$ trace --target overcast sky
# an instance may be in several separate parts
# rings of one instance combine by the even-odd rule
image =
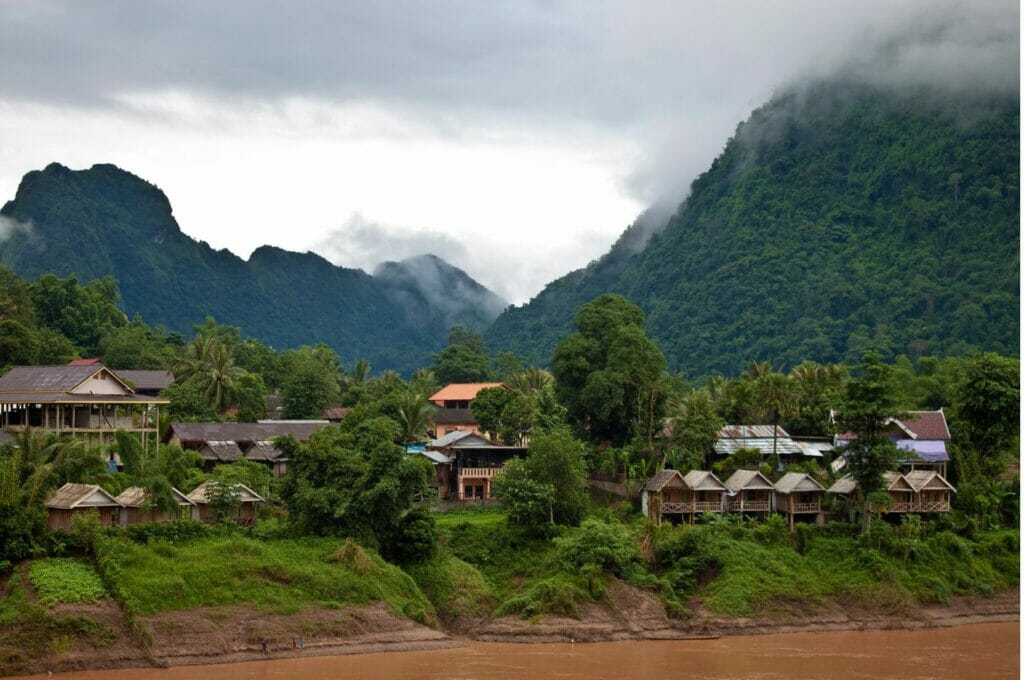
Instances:
[[[690,182],[719,152],[739,121],[781,87],[840,69],[893,84],[918,79],[944,86],[1019,87],[1019,8],[1017,2],[924,0],[645,2],[630,1],[520,2],[433,0],[428,2],[224,1],[104,2],[0,1],[0,198],[12,198],[22,174],[55,160],[76,169],[110,161],[163,188],[185,233],[245,257],[260,244],[318,252],[339,264],[372,270],[377,262],[428,252],[444,257],[511,301],[525,302],[551,280],[601,255],[641,209],[657,198],[682,199]]]

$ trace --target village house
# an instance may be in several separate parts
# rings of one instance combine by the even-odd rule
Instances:
[[[48,517],[47,526],[50,531],[70,531],[72,526],[72,518],[77,515],[93,512],[97,512],[101,526],[116,526],[120,521],[121,504],[113,496],[98,485],[88,484],[67,483],[55,491],[46,502]]]
[[[171,372],[163,370],[126,370],[116,369],[117,375],[130,385],[136,394],[151,396],[158,396],[162,390],[170,386],[174,381],[175,377]]]
[[[483,435],[476,420],[472,417],[471,404],[479,391],[486,388],[501,387],[508,389],[504,384],[496,382],[484,383],[455,383],[448,385],[427,399],[436,407],[432,418],[435,428],[434,436],[439,438],[456,431],[469,432]]]
[[[759,471],[751,470],[736,470],[724,483],[728,491],[726,495],[726,506],[729,511],[744,513],[769,513],[772,509],[771,504],[774,486],[770,480]]]
[[[905,452],[900,459],[901,467],[908,470],[922,469],[933,470],[945,477],[950,458],[948,448],[951,437],[943,409],[936,411],[910,411],[904,419],[889,418],[885,425],[885,433],[893,440],[900,451]],[[845,445],[857,438],[854,433],[841,433],[836,435],[835,444],[837,448]],[[842,469],[842,463],[837,461],[835,468]],[[831,418],[834,423],[836,415],[833,411]]]
[[[148,505],[149,495],[143,487],[135,486],[126,489],[115,498],[122,507],[120,522],[123,526],[156,522],[168,522],[191,518],[191,512],[194,505],[182,492],[172,487],[172,492],[178,504],[177,512],[173,513]]]
[[[728,488],[710,471],[692,470],[684,476],[676,470],[666,469],[648,479],[641,493],[641,507],[644,515],[659,524],[665,516],[679,520],[687,518],[692,522],[695,515],[706,512],[719,513],[724,511],[723,498]]]
[[[46,429],[56,433],[82,439],[91,444],[109,444],[118,429],[138,434],[145,447],[156,444],[158,436],[159,408],[170,401],[155,396],[138,393],[114,371],[98,363],[53,366],[20,366],[12,368],[0,378],[0,426],[4,431],[15,432],[30,427]]]
[[[884,490],[891,496],[888,505],[884,510],[885,513],[921,513],[948,512],[950,508],[951,494],[956,492],[954,487],[941,475],[933,470],[915,470],[905,474],[894,471],[884,473]],[[852,498],[859,495],[859,488],[855,479],[847,475],[841,478],[828,489],[828,493]]]
[[[820,523],[824,523],[824,517],[822,513],[821,500],[825,490],[823,486],[810,475],[800,472],[788,472],[774,483],[774,507],[776,511],[786,516],[791,531],[794,527],[795,519],[799,516],[811,518]]]
[[[437,474],[435,483],[442,500],[491,500],[491,481],[507,461],[513,457],[526,455],[526,448],[496,444],[481,434],[474,432],[454,431],[434,440],[428,444],[422,454],[434,463]]]
[[[239,524],[246,525],[254,524],[256,520],[256,505],[265,502],[263,498],[243,484],[235,483],[233,486],[238,495],[237,502],[237,508],[231,519]],[[214,480],[208,480],[200,485],[186,496],[193,505],[192,512],[192,519],[203,522],[212,523],[220,520],[210,504],[210,495],[211,485],[218,483]]]
[[[824,450],[832,449],[830,443],[818,441],[812,438],[806,438],[803,444],[797,442],[780,426],[775,426],[773,439],[773,425],[725,425],[717,434],[718,438],[714,445],[714,455],[721,460],[730,456],[740,449],[758,449],[763,457],[771,456],[774,449],[781,461],[796,462],[804,460],[822,460]]]
[[[209,472],[215,465],[232,463],[242,458],[268,466],[275,478],[286,475],[288,460],[272,441],[274,437],[291,435],[301,442],[306,442],[314,432],[330,424],[327,420],[304,421],[282,420],[265,420],[254,423],[172,423],[166,436],[169,443],[178,445],[184,449],[196,451],[203,457],[203,468]]]

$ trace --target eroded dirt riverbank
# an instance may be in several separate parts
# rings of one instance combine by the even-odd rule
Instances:
[[[138,624],[148,633],[149,645],[125,634],[103,647],[76,646],[34,661],[28,671],[35,672],[234,663],[253,660],[360,654],[388,651],[436,650],[480,643],[562,643],[688,639],[775,634],[866,631],[942,629],[969,624],[1019,625],[1019,591],[1007,591],[992,598],[956,597],[948,604],[889,613],[855,610],[837,601],[811,606],[801,602],[759,618],[741,619],[716,616],[692,601],[693,615],[687,620],[669,619],[660,603],[652,594],[615,582],[604,603],[586,606],[579,618],[547,617],[534,622],[515,617],[492,619],[457,619],[436,630],[394,615],[383,604],[354,608],[330,609],[311,608],[293,615],[271,614],[245,607],[202,608],[141,617]],[[268,654],[261,653],[261,640],[269,641]]]

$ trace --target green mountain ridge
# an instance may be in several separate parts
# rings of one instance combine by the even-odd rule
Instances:
[[[530,303],[507,310],[485,334],[492,349],[517,352],[531,362],[547,365],[557,342],[570,332],[572,315],[582,303],[604,292],[621,293],[645,310],[647,334],[660,344],[673,367],[691,376],[739,373],[750,360],[772,359],[776,366],[792,366],[803,360],[856,361],[865,349],[878,349],[887,355],[962,354],[981,349],[1016,355],[1019,350],[1019,97],[944,95],[921,91],[892,92],[847,82],[822,82],[777,96],[743,123],[710,168],[693,182],[687,200],[638,254],[626,246],[628,231],[606,256],[549,284]]]
[[[24,176],[15,198],[0,209],[0,215],[17,226],[0,245],[0,264],[30,279],[49,272],[62,276],[74,275],[85,281],[110,275],[117,279],[126,314],[140,313],[147,322],[185,333],[210,314],[220,322],[241,327],[246,334],[280,348],[325,342],[347,360],[366,358],[378,369],[390,368],[407,373],[429,363],[431,354],[445,344],[449,327],[456,321],[481,331],[500,311],[505,303],[460,270],[436,258],[431,261],[431,290],[421,288],[423,264],[418,258],[388,265],[387,274],[378,279],[360,270],[340,267],[313,253],[298,253],[263,245],[244,260],[226,250],[217,250],[184,234],[175,221],[169,200],[158,187],[113,165],[99,165],[77,172],[55,163]],[[436,289],[473,294],[464,299],[448,299],[443,307],[436,304]]]

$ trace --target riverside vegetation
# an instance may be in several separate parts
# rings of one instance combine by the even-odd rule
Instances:
[[[130,644],[158,657],[160,631],[175,624],[168,617],[199,612],[215,623],[252,611],[260,621],[288,620],[310,637],[361,630],[364,607],[381,606],[389,617],[470,634],[492,621],[542,622],[551,617],[588,618],[596,608],[629,616],[616,592],[656,602],[683,628],[694,617],[730,619],[841,607],[845,611],[912,619],[917,608],[965,595],[990,596],[1016,587],[1019,573],[1019,502],[1010,466],[1018,461],[1019,362],[994,355],[889,364],[868,353],[859,367],[801,365],[787,375],[756,362],[742,376],[693,384],[668,372],[659,348],[642,333],[643,313],[618,296],[602,296],[579,309],[577,330],[556,349],[555,372],[511,366],[506,397],[484,396],[477,417],[496,438],[515,438],[530,431],[530,454],[494,478],[503,509],[439,514],[428,512],[430,466],[399,445],[422,437],[427,425],[423,387],[436,381],[426,369],[407,382],[394,374],[355,377],[318,347],[300,352],[352,409],[341,423],[318,431],[305,443],[282,437],[290,462],[287,476],[273,481],[266,469],[245,460],[201,473],[192,455],[167,445],[147,454],[123,433],[113,445],[125,464],[124,472],[107,472],[102,451],[28,432],[0,450],[0,533],[4,574],[0,602],[0,667],[5,673],[60,666],[75,653]],[[591,470],[617,471],[635,484],[666,463],[683,470],[704,465],[706,450],[724,419],[774,421],[801,432],[823,432],[832,406],[851,409],[858,398],[858,415],[946,402],[954,437],[951,476],[958,489],[952,512],[938,519],[905,518],[900,523],[801,525],[791,534],[778,516],[761,521],[705,515],[692,526],[652,525],[630,503],[604,501],[587,493],[583,477]],[[100,482],[114,492],[136,482],[155,489],[171,483],[187,491],[211,476],[257,488],[271,500],[256,528],[181,522],[104,529],[89,515],[75,519],[71,533],[45,533],[41,504],[49,490],[67,481]],[[235,330],[207,322],[179,352],[188,377],[169,393],[178,409],[184,401],[222,418],[244,393],[240,376],[209,389],[210,357],[230,362],[243,345]],[[452,373],[491,365],[479,337],[459,329],[434,368]],[[858,454],[881,465],[892,454],[882,442]],[[724,462],[778,470],[758,457]],[[797,466],[827,480],[831,470],[806,463]]]

